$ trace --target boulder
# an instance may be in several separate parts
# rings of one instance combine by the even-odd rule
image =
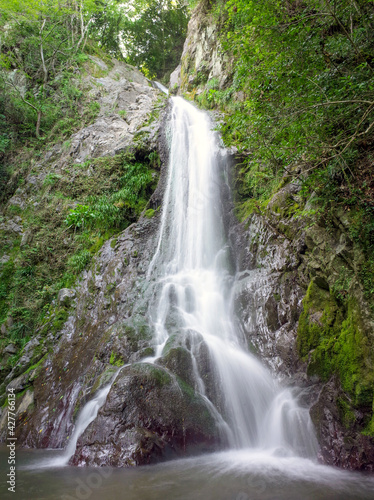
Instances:
[[[4,352],[12,355],[17,353],[18,349],[17,348],[14,344],[10,343],[5,347]]]
[[[129,466],[145,464],[198,452],[214,451],[219,443],[219,435],[215,420],[210,413],[203,398],[195,393],[189,385],[172,375],[169,371],[151,364],[143,363],[124,367],[113,384],[106,401],[95,419],[78,440],[76,452],[71,461],[72,465],[121,466]]]

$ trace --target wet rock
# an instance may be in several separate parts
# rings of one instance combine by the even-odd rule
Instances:
[[[161,358],[157,363],[165,367],[188,384],[193,387],[195,382],[193,374],[193,366],[192,362],[191,355],[187,350],[182,347],[176,347],[169,350],[166,355]]]
[[[350,405],[345,400],[338,382],[337,378],[332,378],[329,382],[324,385],[320,393],[317,401],[311,409],[311,416],[315,426],[321,447],[320,454],[320,458],[324,463],[348,469],[369,471],[374,472],[374,439],[359,432],[364,419],[363,413],[357,410],[353,411],[349,409]]]
[[[140,364],[123,368],[111,389],[105,403],[94,422],[90,425],[78,441],[76,453],[70,462],[75,465],[97,465],[126,466],[139,465],[193,453],[212,450],[219,442],[218,433],[215,423],[204,402],[187,384],[176,381],[170,373],[162,368],[147,364]]]

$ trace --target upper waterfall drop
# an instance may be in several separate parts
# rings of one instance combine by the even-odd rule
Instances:
[[[148,276],[155,276],[159,282],[158,298],[149,309],[155,332],[156,358],[162,355],[170,339],[175,340],[190,352],[193,361],[195,390],[201,394],[217,414],[217,424],[221,425],[224,438],[229,445],[236,448],[255,447],[271,449],[282,448],[282,452],[309,457],[316,457],[317,445],[308,411],[298,406],[290,390],[280,388],[260,362],[247,349],[245,340],[236,330],[230,310],[230,300],[233,278],[229,272],[229,251],[223,220],[221,189],[223,180],[222,155],[217,133],[212,130],[213,125],[207,113],[200,111],[180,97],[173,97],[170,126],[170,153],[168,179],[164,197],[160,231],[156,251],[149,267]],[[206,356],[219,389],[217,394],[206,386],[203,373]],[[204,348],[209,353],[203,356]]]

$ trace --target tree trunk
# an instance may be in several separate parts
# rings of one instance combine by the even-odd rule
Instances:
[[[37,117],[36,132],[36,136],[39,140],[40,136],[40,127],[42,115],[42,111],[40,110],[37,111]]]

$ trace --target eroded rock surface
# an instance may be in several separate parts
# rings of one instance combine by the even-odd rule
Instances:
[[[117,378],[110,391],[105,403],[94,422],[89,426],[78,442],[76,453],[71,461],[75,465],[100,465],[125,466],[146,464],[157,460],[176,457],[189,452],[205,452],[214,449],[219,442],[217,429],[214,420],[202,398],[195,394],[193,390],[170,372],[164,369],[150,364],[142,363],[123,368]]]

